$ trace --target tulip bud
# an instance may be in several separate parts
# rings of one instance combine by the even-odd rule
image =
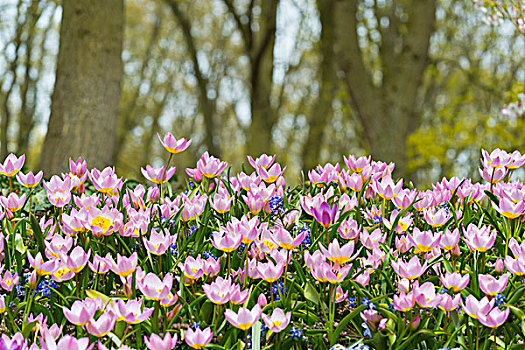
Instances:
[[[268,303],[266,298],[264,294],[262,293],[261,293],[258,298],[258,303],[261,308],[264,308]]]
[[[413,331],[417,330],[420,324],[420,316],[415,316],[409,325],[409,329],[412,331]]]
[[[36,270],[31,273],[31,274],[28,281],[28,285],[31,290],[36,288],[37,286],[38,278],[38,274],[37,276]]]
[[[1,295],[0,298],[0,314],[5,313],[7,309],[5,303],[5,299],[3,295]]]
[[[494,268],[495,272],[498,273],[502,273],[504,269],[504,263],[502,259],[500,258],[498,258],[495,263]]]

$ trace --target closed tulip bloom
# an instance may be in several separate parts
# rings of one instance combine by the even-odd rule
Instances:
[[[503,292],[507,285],[509,274],[504,274],[498,279],[497,279],[490,275],[479,275],[479,284],[480,288],[485,294],[493,296]]]
[[[398,295],[394,295],[393,299],[393,303],[396,310],[403,312],[407,312],[413,308],[415,304],[415,300],[414,291],[407,293],[402,292]]]
[[[204,260],[203,265],[203,271],[208,277],[212,277],[218,274],[218,273],[220,269],[220,259],[216,259],[212,257],[207,258],[209,259]]]
[[[199,327],[195,331],[190,328],[185,332],[184,338],[186,342],[191,348],[196,349],[201,349],[207,345],[211,340],[213,336],[213,332],[211,332],[211,328],[207,326],[207,328],[201,331]]]
[[[90,319],[94,316],[98,308],[97,306],[97,302],[93,301],[93,299],[87,299],[84,301],[78,300],[74,302],[70,310],[64,306],[62,308],[64,316],[66,317],[68,321],[76,325],[82,326],[88,323]]]
[[[114,303],[113,310],[115,313],[118,321],[124,321],[128,324],[137,324],[142,322],[149,318],[153,312],[155,308],[142,308],[142,299],[138,300],[130,300],[125,303],[122,299],[118,299],[118,301]]]
[[[440,294],[442,295],[437,295],[441,297],[440,303],[439,301],[438,307],[443,310],[449,312],[454,310],[458,307],[461,300],[461,294],[458,294],[453,297],[451,295],[447,294]]]
[[[108,312],[104,312],[96,321],[93,317],[86,325],[85,323],[85,328],[88,333],[99,338],[103,337],[113,330],[116,323],[116,317]]]
[[[406,278],[410,280],[415,279],[421,276],[425,271],[427,267],[427,262],[425,262],[423,266],[421,265],[418,256],[414,256],[406,263],[400,259],[396,261],[391,262],[392,267],[397,274],[401,277]]]
[[[177,140],[171,132],[167,132],[162,139],[160,135],[161,134],[157,133],[158,138],[163,147],[169,152],[173,154],[179,153],[187,149],[192,143],[192,139],[181,138]]]
[[[487,314],[494,305],[495,299],[489,301],[487,297],[483,297],[479,302],[473,295],[468,295],[464,304],[462,301],[462,307],[465,313],[467,313],[471,318],[478,319],[478,313]]]
[[[416,227],[411,235],[406,236],[416,248],[418,252],[426,253],[431,251],[440,245],[441,235],[439,232],[433,233],[429,230],[421,231]]]
[[[465,240],[472,251],[476,250],[481,252],[485,252],[493,246],[496,238],[497,232],[496,230],[491,230],[489,226],[483,226],[479,228],[473,224],[469,224],[465,233]]]
[[[248,195],[243,195],[242,197],[245,203],[247,204],[250,211],[253,215],[256,215],[260,212],[264,206],[264,201],[262,197],[258,194],[254,194],[250,191],[246,194]]]
[[[282,331],[287,327],[290,322],[291,318],[291,312],[287,312],[286,315],[283,310],[279,308],[275,308],[271,316],[265,315],[267,314],[262,314],[262,318],[267,327],[275,333],[278,333]]]
[[[168,181],[176,172],[176,168],[172,167],[166,170],[165,166],[157,167],[153,167],[149,165],[146,165],[146,168],[141,168],[141,172],[146,179],[156,184],[162,184]]]
[[[441,281],[445,287],[445,288],[450,289],[451,289],[455,292],[457,292],[463,290],[468,285],[470,278],[469,274],[465,274],[464,276],[456,272],[452,273],[447,272],[443,277],[443,275],[440,277]]]
[[[170,297],[173,283],[173,277],[171,273],[165,275],[162,281],[160,279],[156,274],[152,273],[148,273],[143,279],[137,281],[138,289],[149,299],[159,301],[164,300]]]
[[[404,253],[408,251],[412,246],[411,240],[407,239],[407,236],[396,236],[395,239],[395,244],[396,248],[399,252]]]
[[[157,333],[152,333],[149,339],[144,335],[144,340],[146,345],[148,349],[155,350],[171,350],[176,347],[178,338],[176,334],[172,337],[170,333],[165,334],[164,338],[161,338]]]
[[[250,310],[243,307],[239,308],[237,313],[229,309],[226,310],[224,314],[226,318],[233,326],[242,330],[246,330],[252,327],[253,324],[258,321],[261,316],[262,311],[259,305],[255,303],[255,306]]]
[[[442,233],[440,243],[440,247],[448,251],[452,250],[458,245],[460,237],[460,232],[457,228],[452,231],[452,233],[448,228]]]
[[[43,176],[43,172],[41,171],[34,175],[32,171],[29,171],[26,175],[21,172],[15,175],[19,183],[23,186],[28,188],[32,188],[36,187],[42,178]]]
[[[224,304],[228,302],[230,298],[231,280],[222,278],[223,277],[218,277],[215,281],[210,284],[204,284],[202,287],[207,297],[212,303],[220,305]]]
[[[24,164],[25,160],[25,154],[19,157],[11,153],[5,159],[3,164],[0,163],[0,174],[4,175],[8,177],[12,177],[16,175],[22,168]]]
[[[130,257],[122,256],[117,253],[116,263],[111,257],[108,262],[110,265],[110,269],[116,274],[121,276],[126,277],[135,271],[138,261],[138,256],[136,251]]]
[[[337,211],[337,204],[334,204],[331,208],[327,202],[322,202],[319,207],[312,207],[312,213],[317,222],[318,222],[327,229],[335,219]]]
[[[487,327],[492,328],[496,328],[504,324],[509,316],[510,310],[508,307],[504,310],[502,310],[497,307],[495,307],[487,313],[478,313],[478,319],[481,323]]]
[[[26,194],[25,193],[23,194],[19,197],[17,193],[12,192],[8,197],[0,196],[0,202],[3,206],[5,208],[8,210],[12,213],[14,213],[19,210],[24,206],[26,198]]]
[[[213,156],[210,156],[206,151],[202,156],[197,163],[197,170],[205,177],[210,179],[215,177],[219,175],[227,166],[227,162],[223,162]]]

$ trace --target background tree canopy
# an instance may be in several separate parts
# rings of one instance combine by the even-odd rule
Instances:
[[[475,176],[480,147],[523,150],[524,115],[512,116],[501,112],[505,105],[518,101],[525,83],[525,38],[517,20],[502,20],[495,25],[486,23],[487,14],[477,8],[474,1],[428,0],[127,0],[64,2],[47,0],[0,0],[0,159],[12,152],[29,154],[30,165],[54,172],[66,167],[68,154],[87,157],[89,167],[116,164],[119,174],[140,179],[139,166],[160,163],[156,133],[172,132],[178,137],[192,137],[195,143],[176,166],[180,168],[194,164],[196,156],[206,150],[240,168],[246,154],[277,153],[280,161],[289,165],[287,176],[291,183],[301,182],[301,172],[324,162],[339,162],[342,154],[372,154],[376,159],[396,162],[396,176],[406,176],[423,185],[453,174]],[[66,28],[77,28],[75,20],[84,24],[76,33]],[[71,122],[73,117],[86,122]]]

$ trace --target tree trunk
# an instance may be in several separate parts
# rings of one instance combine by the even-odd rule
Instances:
[[[320,41],[320,51],[321,55],[319,95],[310,117],[308,137],[303,152],[303,170],[306,172],[314,168],[320,161],[320,154],[323,143],[323,137],[326,123],[333,111],[332,106],[333,101],[337,88],[337,83],[334,65],[334,56],[333,52],[334,38],[334,8],[335,0],[318,0],[318,5],[322,29]]]
[[[252,32],[253,40],[249,45],[251,68],[251,123],[247,137],[247,153],[253,156],[258,156],[263,153],[271,153],[272,137],[272,129],[277,119],[274,111],[271,105],[271,94],[273,83],[273,54],[275,39],[277,8],[280,0],[268,0],[261,2],[262,11],[259,23],[260,30],[256,32]]]
[[[53,95],[50,119],[40,161],[40,166],[47,176],[66,170],[68,158],[81,156],[88,161],[88,166],[100,168],[113,164],[113,160],[122,76],[122,64],[121,57],[124,21],[124,0],[64,0],[62,20],[60,32],[60,47],[58,57],[55,88]]]

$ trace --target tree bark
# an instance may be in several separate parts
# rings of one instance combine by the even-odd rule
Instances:
[[[408,135],[419,126],[420,115],[416,103],[424,72],[429,63],[428,49],[431,37],[434,31],[436,0],[415,0],[405,1],[403,7],[407,20],[401,22],[393,9],[388,15],[390,25],[381,30],[382,38],[380,51],[382,80],[379,85],[374,85],[370,71],[366,67],[358,42],[356,13],[359,0],[338,1],[335,9],[336,57],[339,68],[344,72],[346,85],[353,108],[364,128],[370,151],[374,159],[388,162],[392,161],[396,163],[396,176],[407,176],[407,166],[406,142]],[[398,5],[394,1],[392,7]]]
[[[337,79],[334,64],[334,54],[333,50],[334,42],[334,10],[335,0],[317,0],[322,30],[320,40],[320,51],[321,57],[319,95],[309,119],[309,130],[307,140],[304,146],[303,157],[303,169],[306,173],[320,163],[320,156],[325,126],[333,110],[332,105],[337,88]]]
[[[87,160],[88,166],[100,168],[113,164],[114,151],[122,75],[122,64],[121,57],[124,21],[124,0],[64,0],[62,20],[60,32],[60,45],[58,57],[55,88],[53,95],[50,119],[40,161],[40,166],[47,176],[66,170],[68,158],[80,156]]]

